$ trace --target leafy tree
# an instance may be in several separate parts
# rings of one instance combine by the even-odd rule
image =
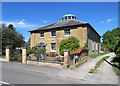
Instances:
[[[11,45],[13,45],[13,47],[17,47],[21,46],[25,43],[23,35],[16,31],[15,30],[15,29],[12,24],[8,25],[8,27],[5,26],[5,24],[2,24],[2,50],[4,51],[6,46]]]
[[[113,52],[114,50],[117,39],[115,38],[117,38],[120,31],[120,28],[116,28],[111,31],[107,31],[107,32],[103,34],[102,38],[103,42],[101,44],[102,47],[106,48],[110,49],[108,50]]]
[[[67,50],[74,51],[78,50],[79,46],[80,48],[79,41],[77,38],[73,37],[69,37],[69,38],[61,41],[60,44],[59,48],[60,54],[60,55],[64,55],[64,50],[69,49]]]
[[[114,51],[116,55],[117,59],[118,57],[119,64],[120,62],[120,33],[119,31],[119,36],[115,39],[117,40],[116,43]]]

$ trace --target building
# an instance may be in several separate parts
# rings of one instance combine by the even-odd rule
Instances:
[[[76,20],[76,16],[75,15],[67,14],[62,17],[61,21],[56,22],[52,24],[42,27],[39,28],[34,30],[29,31],[31,35],[31,49],[34,46],[39,45],[37,46],[41,45],[45,45],[43,46],[46,47],[47,51],[47,53],[55,53],[59,54],[59,45],[60,41],[69,37],[72,36],[76,37],[81,42],[79,42],[81,47],[83,47],[88,41],[89,54],[99,53],[100,49],[100,39],[101,37],[89,23],[84,22]]]

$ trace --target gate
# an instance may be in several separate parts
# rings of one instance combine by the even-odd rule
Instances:
[[[22,47],[18,47],[16,48],[11,45],[10,45],[6,47],[6,61],[9,62],[9,61],[22,62],[24,64],[26,64],[26,48]]]

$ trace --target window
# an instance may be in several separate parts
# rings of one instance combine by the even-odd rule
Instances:
[[[51,52],[56,52],[56,43],[51,43]]]
[[[65,20],[67,20],[67,16],[66,15]]]
[[[70,36],[70,29],[66,29],[65,31],[64,29],[64,36]]]
[[[56,31],[52,30],[54,31],[51,31],[51,37],[56,37]]]
[[[94,51],[94,42],[92,40],[91,43],[92,51]]]
[[[44,32],[41,32],[40,34],[40,38],[44,38]]]
[[[96,50],[98,50],[98,43],[96,43]]]
[[[71,16],[68,16],[68,19],[71,19]]]
[[[72,19],[75,19],[74,15],[73,17],[72,15]]]

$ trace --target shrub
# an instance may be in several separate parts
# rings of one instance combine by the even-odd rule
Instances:
[[[47,56],[50,54],[46,53],[46,57]]]
[[[33,49],[31,48],[27,48],[26,52],[27,54],[28,55],[33,53]]]
[[[80,48],[79,41],[77,38],[73,37],[69,37],[68,39],[65,39],[60,42],[59,51],[60,51],[60,55],[64,56],[62,55],[64,55],[64,50],[65,50],[68,49],[66,50],[74,51],[78,50],[79,46]]]

